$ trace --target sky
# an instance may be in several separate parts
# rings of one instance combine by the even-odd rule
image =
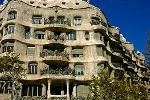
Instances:
[[[119,27],[120,29],[120,33],[123,34],[126,39],[130,42],[134,44],[136,50],[138,50],[143,53],[147,52],[146,51],[146,44],[148,33],[150,33],[150,0],[90,0],[90,3],[97,7],[99,7],[104,13],[108,20],[110,24],[110,25]],[[1,4],[3,0],[0,0],[0,2]]]
[[[146,51],[146,45],[148,34],[149,32],[150,34],[150,0],[92,0],[89,2],[95,6],[99,7],[104,13],[108,20],[110,24],[110,25],[114,26],[118,26],[120,29],[120,33],[123,34],[126,39],[130,42],[134,44],[136,50],[138,50],[143,53],[147,52]]]

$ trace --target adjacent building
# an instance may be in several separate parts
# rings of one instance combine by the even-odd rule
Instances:
[[[103,12],[98,8],[93,6],[86,0],[8,0],[3,3],[0,7],[0,33],[1,56],[2,56],[9,52],[14,52],[17,56],[19,53],[20,60],[24,62],[23,66],[26,70],[26,75],[20,80],[21,88],[19,94],[22,97],[28,99],[29,97],[37,100],[41,98],[59,100],[57,99],[69,100],[72,98],[80,98],[88,96],[89,90],[89,85],[93,75],[97,75],[98,71],[103,69],[107,69],[110,73],[110,77],[120,76],[118,78],[124,79],[128,82],[140,82],[147,85],[147,81],[146,72],[147,70],[144,64],[145,57],[140,52],[135,50],[133,44],[127,41],[121,33],[119,28],[109,24],[107,19]],[[11,89],[7,87],[11,87],[11,82],[5,82],[1,79],[0,85],[1,93],[11,93]]]

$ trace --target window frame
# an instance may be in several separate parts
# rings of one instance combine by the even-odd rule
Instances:
[[[73,31],[71,32],[66,33],[66,40],[76,40],[76,32]]]
[[[12,10],[8,12],[7,20],[13,20],[17,18],[17,11],[16,10]]]
[[[28,74],[37,74],[37,68],[38,64],[36,63],[29,63],[28,66]]]
[[[36,31],[35,34],[35,39],[41,39],[39,40],[45,39],[45,35],[43,31]]]
[[[85,74],[84,70],[85,72],[84,65],[82,64],[75,64],[75,75],[78,76],[83,76]],[[77,65],[78,65],[78,66],[77,67]]]
[[[80,16],[75,16],[73,22],[74,25],[77,26],[81,26],[82,22],[82,17]]]
[[[8,24],[5,28],[5,34],[4,35],[10,34],[14,34],[15,32],[15,25],[13,24]]]
[[[78,47],[72,47],[72,57],[74,58],[79,57],[84,57],[84,53],[84,47],[80,46]],[[78,49],[81,50],[79,49],[83,50],[79,52],[83,52],[83,53],[80,53],[76,54],[78,53],[73,53],[74,52],[78,52],[74,50],[76,49],[77,51]]]
[[[32,18],[32,24],[43,24],[43,20],[42,15],[33,15]]]

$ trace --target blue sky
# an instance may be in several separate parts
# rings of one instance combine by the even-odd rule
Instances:
[[[146,47],[146,41],[147,33],[149,33],[150,31],[150,0],[91,0],[91,4],[92,4],[98,7],[104,12],[107,17],[107,18],[109,21],[110,25],[116,26],[120,27],[121,34],[123,34],[126,39],[134,44],[135,48],[143,53],[145,53]],[[2,1],[4,0],[0,0],[0,4]]]
[[[123,34],[126,39],[134,44],[135,48],[143,53],[145,53],[146,49],[147,34],[150,32],[150,0],[91,0],[91,4],[100,8],[104,13],[107,17],[108,20],[110,24],[111,25],[120,27],[121,34]]]

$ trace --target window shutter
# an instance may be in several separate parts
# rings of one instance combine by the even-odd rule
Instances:
[[[72,54],[82,54],[83,56],[83,49],[82,48],[80,49],[81,48],[77,48],[72,50]]]
[[[27,47],[27,55],[35,55],[35,47]]]
[[[97,52],[98,57],[99,56],[103,56],[103,52],[102,47],[97,46],[96,48]]]

